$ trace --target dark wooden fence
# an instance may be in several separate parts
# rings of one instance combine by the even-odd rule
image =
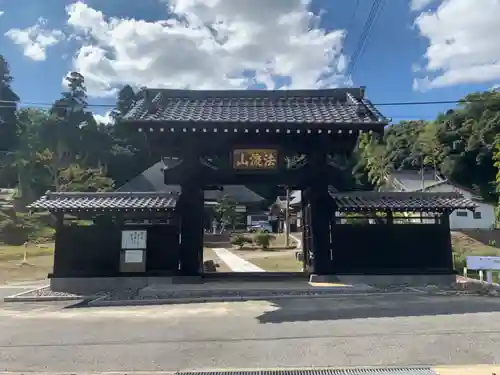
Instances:
[[[178,231],[176,226],[164,224],[122,228],[111,224],[101,224],[88,226],[66,226],[59,228],[56,232],[55,244],[54,267],[53,277],[101,277],[120,276],[121,229],[140,229],[147,230],[146,271],[147,275],[157,275],[170,272],[177,272],[179,263],[179,246]]]
[[[342,274],[356,273],[371,274],[400,274],[444,272],[453,272],[450,236],[450,232],[445,226],[438,224],[370,224],[366,225],[346,224],[331,225],[331,268],[333,273]]]

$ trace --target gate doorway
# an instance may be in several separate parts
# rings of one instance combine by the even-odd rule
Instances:
[[[164,180],[166,185],[181,185],[182,192],[177,208],[181,220],[180,272],[184,275],[199,275],[202,271],[203,241],[203,191],[223,185],[252,185],[265,183],[271,186],[285,185],[291,189],[308,190],[311,196],[310,223],[311,259],[317,272],[329,272],[324,261],[329,257],[329,206],[328,186],[333,185],[340,191],[350,189],[351,172],[347,170],[348,161],[362,131],[382,134],[388,121],[365,97],[365,88],[272,91],[250,90],[217,91],[163,90],[144,89],[138,102],[124,118],[123,122],[146,134],[152,149],[169,151],[167,156],[178,158],[181,162],[176,166],[164,169]]]

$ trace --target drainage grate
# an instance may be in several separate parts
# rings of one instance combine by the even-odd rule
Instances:
[[[246,370],[224,371],[209,371],[205,372],[201,371],[187,372],[179,372],[178,375],[438,375],[429,368],[420,367],[410,368],[404,367],[406,368],[349,368],[343,369],[339,368],[325,369],[293,369],[271,370]]]

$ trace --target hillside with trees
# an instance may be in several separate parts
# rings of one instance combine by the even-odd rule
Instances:
[[[19,106],[23,99],[13,91],[12,84],[15,78],[11,76],[7,62],[0,54],[0,188],[16,188],[16,198],[24,204],[29,203],[47,191],[108,191],[120,186],[159,160],[162,155],[154,154],[143,135],[121,125],[121,118],[133,105],[135,93],[132,87],[126,86],[120,90],[115,107],[111,112],[115,124],[103,124],[96,121],[89,106],[85,85],[85,77],[74,71],[66,78],[67,88],[49,108]],[[356,162],[353,172],[360,183],[366,186],[379,184],[389,171],[402,169],[434,168],[451,181],[472,189],[488,200],[494,200],[496,196],[495,178],[497,171],[494,164],[496,137],[500,130],[500,92],[490,91],[468,95],[458,107],[438,116],[434,121],[403,121],[388,127],[382,140],[371,139],[365,135],[361,137],[354,158]]]
[[[357,164],[353,170],[358,179],[375,185],[380,184],[385,175],[391,171],[413,169],[418,170],[422,168],[435,170],[454,183],[472,190],[488,201],[496,201],[496,179],[497,169],[493,162],[500,131],[500,91],[488,91],[486,92],[469,94],[459,103],[457,107],[437,116],[434,121],[402,121],[387,128],[382,140],[375,140],[364,134],[360,140],[357,153]]]

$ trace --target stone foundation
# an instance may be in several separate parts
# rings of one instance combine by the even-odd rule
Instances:
[[[456,282],[456,274],[421,274],[413,275],[409,274],[405,275],[313,275],[310,276],[310,282],[322,282],[341,283],[353,285],[358,284],[365,284],[378,286],[401,285],[411,285],[415,286],[432,285],[445,285],[449,286]]]
[[[52,291],[76,294],[79,295],[92,295],[101,292],[110,292],[123,290],[140,289],[152,284],[159,284],[202,283],[201,277],[182,277],[178,276],[170,277],[148,277],[70,277],[66,278],[62,277],[54,277],[50,279],[50,286]]]

